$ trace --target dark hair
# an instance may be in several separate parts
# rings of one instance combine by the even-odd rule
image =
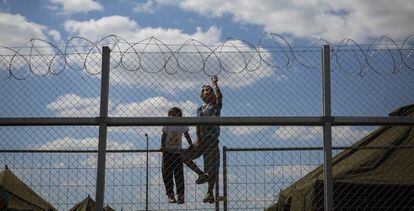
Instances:
[[[181,117],[182,115],[182,110],[180,108],[176,107],[171,107],[173,108],[170,108],[168,112],[168,116],[172,116],[172,114],[176,113],[177,115]]]
[[[208,89],[212,90],[212,94],[215,95],[214,90],[210,85],[206,85],[202,86],[202,89],[200,91],[200,97],[201,97],[204,90]]]

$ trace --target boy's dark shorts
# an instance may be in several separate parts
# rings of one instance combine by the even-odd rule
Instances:
[[[202,155],[203,155],[204,163],[204,170],[207,174],[211,174],[218,173],[219,171],[219,163],[220,159],[219,142],[218,135],[214,136],[209,136],[204,138],[192,148],[186,149],[183,154],[184,158],[182,159],[187,160],[193,160],[200,157]]]

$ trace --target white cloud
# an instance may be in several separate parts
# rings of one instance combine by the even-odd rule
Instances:
[[[109,136],[114,137],[120,137],[121,134],[129,138],[127,139],[140,140],[145,140],[145,138],[144,134],[147,134],[150,142],[149,148],[156,148],[160,146],[160,145],[159,141],[162,134],[162,126],[144,126],[135,127],[137,126],[124,127],[120,127],[116,126],[118,127],[108,127],[108,132]],[[196,137],[195,132],[196,131],[195,126],[189,126],[189,131],[191,138],[192,136],[192,141],[195,141]],[[188,145],[188,144],[187,140],[183,139],[183,146],[185,149]],[[141,143],[137,143],[139,148]]]
[[[265,171],[265,175],[269,177],[273,177],[278,178],[285,181],[290,180],[294,181],[302,177],[310,172],[315,169],[318,165],[306,165],[294,164],[290,165],[286,164],[287,165],[276,165],[272,167],[267,167]]]
[[[55,42],[59,42],[61,39],[61,35],[59,31],[54,30],[50,30],[48,33],[48,35],[52,37]]]
[[[92,138],[94,137],[88,138],[80,139],[69,137],[63,137],[63,138],[52,141],[36,147],[34,148],[41,150],[97,150],[98,148],[98,138]],[[129,142],[124,143],[120,143],[116,141],[111,140],[107,140],[107,148],[112,150],[131,149],[134,145],[133,143]]]
[[[100,108],[100,97],[92,98],[85,98],[73,93],[71,94],[66,94],[58,97],[55,101],[48,104],[47,107],[50,110],[56,113],[57,116],[67,116],[71,117],[90,116],[99,116]],[[112,104],[110,100],[109,104],[109,108],[111,108]]]
[[[179,90],[197,89],[210,80],[208,75],[217,74],[225,80],[221,80],[221,85],[237,88],[250,85],[261,79],[272,75],[272,69],[265,66],[261,60],[270,58],[269,54],[263,53],[261,58],[251,47],[239,40],[229,40],[224,43],[220,41],[221,30],[214,25],[204,32],[199,26],[193,34],[185,33],[179,29],[163,28],[141,27],[135,21],[123,16],[109,16],[97,20],[93,19],[86,21],[76,21],[72,20],[65,22],[65,29],[71,33],[84,37],[90,40],[98,40],[110,34],[116,34],[134,45],[132,50],[126,43],[120,43],[118,48],[114,49],[111,59],[112,66],[111,75],[111,82],[124,85],[139,86],[163,91],[172,94]],[[122,50],[122,65],[119,65],[121,54],[118,50]],[[245,69],[255,70],[253,74]],[[280,77],[276,80],[285,80],[286,78]],[[217,47],[215,54],[210,52]],[[200,42],[208,46],[201,46]],[[174,50],[179,52],[171,54]],[[179,48],[184,43],[188,44]]]
[[[183,116],[196,116],[195,112],[198,105],[190,100],[184,101],[173,101],[161,96],[157,96],[146,99],[140,102],[134,102],[123,104],[117,104],[114,108],[114,112],[109,114],[112,116],[135,117],[166,117],[169,109],[173,107],[177,107],[181,108],[183,112]],[[74,93],[70,94],[67,94],[60,96],[53,102],[49,103],[46,108],[56,113],[57,116],[99,116],[100,101],[100,97],[90,98],[82,97]],[[130,129],[125,128],[121,130],[114,130],[114,132],[121,131],[128,132]],[[109,111],[113,106],[113,104],[110,100],[109,105]],[[146,129],[147,130],[154,130],[154,126]]]
[[[243,135],[256,134],[264,130],[271,128],[270,126],[229,126],[231,127],[226,127],[224,128],[229,130],[228,131],[234,135],[241,136]]]
[[[264,27],[265,31],[284,34],[291,34],[298,37],[310,37],[314,35],[333,41],[339,41],[343,38],[347,37],[357,40],[363,40],[372,37],[377,37],[380,35],[387,35],[397,39],[405,37],[412,32],[414,15],[414,5],[412,1],[401,0],[391,1],[378,1],[374,0],[364,1],[353,0],[349,1],[332,0],[317,0],[313,1],[297,0],[292,1],[274,0],[262,0],[256,1],[244,0],[240,0],[236,2],[228,0],[193,0],[173,1],[157,0],[157,4],[174,4],[185,10],[199,13],[199,14],[211,17],[221,17],[226,14],[231,14],[235,22],[260,25]]]
[[[183,116],[195,116],[195,111],[198,106],[194,102],[190,101],[186,101],[182,102],[171,101],[163,97],[155,97],[149,98],[141,102],[137,102],[125,104],[118,105],[115,109],[115,116],[132,117],[140,116],[149,117],[166,117],[169,109],[173,107],[177,107],[181,108],[183,112]]]
[[[45,34],[47,27],[33,22],[28,21],[25,17],[18,14],[14,14],[4,13],[0,12],[0,46],[11,47],[19,47],[28,46],[29,39],[36,38],[45,40],[48,38]],[[2,56],[0,64],[0,70],[1,78],[8,77],[8,72],[4,71],[11,67],[12,67],[12,70],[18,70],[12,72],[15,77],[24,77],[29,74],[28,67],[25,58],[23,58],[19,55],[27,55],[30,49],[28,48],[15,48],[12,50],[5,48],[0,47],[0,55],[14,55],[18,51],[17,57],[7,56]],[[45,72],[44,70],[34,69],[38,66],[34,64],[32,67],[33,73],[37,74],[41,71]],[[49,48],[39,49],[43,52],[49,50]]]
[[[354,127],[350,126],[338,126],[332,128],[332,140],[333,144],[337,146],[340,145],[348,145],[352,144],[366,136],[371,132],[373,131],[375,127],[363,128]]]
[[[305,140],[322,139],[323,137],[323,128],[321,127],[292,126],[282,126],[278,127],[273,136],[275,138],[279,140],[297,139],[301,140]],[[335,145],[354,143],[370,133],[372,131],[368,129],[358,129],[357,127],[345,126],[339,127],[332,127],[332,140]]]
[[[106,163],[105,165],[107,169],[134,169],[139,168],[146,167],[146,153],[133,153],[135,154],[127,153],[128,154],[120,153],[107,153],[106,156]],[[149,165],[150,166],[159,166],[160,161],[160,157],[159,153],[149,153],[148,159]],[[83,166],[96,166],[97,164],[97,157],[91,157],[81,162],[82,167]]]
[[[309,140],[317,138],[320,138],[322,135],[322,129],[321,127],[317,127],[295,126],[280,126],[282,127],[278,127],[273,136],[274,138],[287,140],[288,139],[292,139],[299,138],[302,140]]]
[[[35,149],[42,150],[98,150],[98,138],[91,137],[89,138],[80,139],[69,137],[63,137],[63,138],[52,141],[39,146],[35,147]],[[106,158],[106,168],[128,168],[145,167],[146,163],[146,153],[135,153],[133,154],[129,153],[125,154],[119,153],[107,153]],[[127,150],[134,149],[134,143],[130,142],[120,143],[114,140],[107,140],[107,149],[114,150]],[[97,162],[97,156],[93,156],[86,159],[81,162],[81,165],[86,166],[96,166]],[[150,165],[158,165],[160,161],[159,154],[155,153],[150,153],[149,159]],[[56,163],[55,166],[57,167],[61,167],[65,165],[64,163]]]
[[[52,60],[52,56],[48,55],[41,57],[34,57],[38,54],[52,54],[53,48],[46,43],[49,39],[53,39],[56,41],[60,40],[60,33],[57,31],[45,26],[27,20],[24,16],[18,14],[0,13],[0,46],[12,47],[12,50],[0,47],[0,53],[2,56],[0,65],[1,65],[0,69],[4,70],[10,67],[14,76],[18,78],[23,78],[29,74],[29,61],[32,73],[39,75],[48,75],[49,65],[48,61]],[[29,47],[40,45],[44,46],[41,48],[32,49]],[[4,55],[14,55],[17,51],[19,53],[14,57]],[[34,60],[29,57],[29,53],[33,56]],[[31,39],[36,39],[30,42]],[[59,60],[58,57],[55,61]]]
[[[0,13],[0,45],[12,47],[19,47],[23,45],[28,42],[32,38],[48,39],[44,33],[48,28],[44,26],[33,22],[28,21],[25,17],[18,14]]]
[[[58,169],[63,168],[65,167],[65,163],[61,162],[56,163],[52,164],[52,168]]]
[[[273,70],[267,67],[262,63],[260,67],[253,71],[247,71],[245,59],[241,53],[237,52],[228,52],[220,56],[220,64],[215,56],[211,56],[206,60],[208,53],[199,54],[195,52],[189,53],[179,53],[174,55],[174,58],[170,58],[166,64],[168,54],[161,53],[144,53],[138,58],[134,54],[124,55],[123,62],[123,66],[119,65],[118,67],[111,70],[111,82],[118,84],[125,85],[148,88],[155,90],[159,90],[166,93],[175,95],[179,91],[185,90],[190,91],[196,96],[202,85],[210,84],[210,75],[218,74],[219,78],[219,83],[221,87],[240,88],[251,85],[264,78],[274,76],[275,81],[287,80],[287,77],[283,75],[273,75]],[[128,71],[125,67],[132,69],[137,69],[134,71]]]
[[[190,39],[196,39],[206,44],[214,44],[218,42],[220,38],[221,32],[219,28],[215,26],[210,27],[207,31],[202,31],[201,27],[194,34],[185,34],[181,29],[166,28],[140,27],[137,22],[124,16],[110,16],[106,17],[103,17],[97,20],[93,19],[86,21],[78,21],[70,20],[65,22],[64,26],[67,31],[92,40],[97,40],[111,34],[115,34],[130,42],[137,42],[151,37],[155,37],[161,40],[162,42],[170,44],[180,44]]]
[[[221,87],[239,88],[251,85],[264,78],[275,76],[274,81],[287,80],[287,77],[283,75],[273,75],[273,69],[266,67],[262,61],[260,65],[256,60],[249,63],[249,68],[256,68],[252,66],[259,66],[253,71],[246,70],[246,57],[252,56],[237,52],[225,52],[216,56],[220,57],[220,61],[214,56],[208,57],[209,53],[205,52],[200,54],[196,52],[187,53],[177,53],[171,58],[171,54],[159,52],[157,53],[142,53],[139,57],[135,54],[124,54],[123,60],[123,64],[111,70],[111,82],[117,84],[148,88],[161,91],[170,94],[175,94],[179,91],[186,90],[190,90],[196,96],[201,86],[210,83],[210,75],[218,74],[219,78],[219,83]],[[128,69],[133,70],[135,71],[128,71]]]
[[[19,14],[1,13],[0,11],[0,46],[11,47],[24,47],[22,48],[13,48],[14,50],[20,52],[18,53],[25,56],[29,53],[31,45],[36,46],[40,43],[43,47],[30,52],[32,56],[41,53],[52,53],[53,49],[48,44],[42,41],[48,41],[52,39],[57,42],[61,40],[60,32],[43,25],[32,22],[28,20],[23,16]],[[16,52],[2,48],[0,51],[3,55],[12,55]],[[31,63],[34,72],[36,70],[36,65],[41,65],[35,62]],[[31,42],[28,42],[32,39],[36,39]],[[47,56],[43,57],[48,60]],[[15,60],[21,61],[20,58]],[[15,64],[18,66],[23,64]]]
[[[51,3],[58,6],[63,7],[63,13],[66,14],[85,13],[92,11],[103,11],[104,9],[102,5],[93,0],[50,0]]]
[[[144,134],[148,134],[149,137],[159,137],[161,132],[161,126],[148,126],[146,127],[108,127],[108,133],[121,133],[128,134],[136,136],[144,137]]]
[[[154,1],[150,0],[144,3],[138,3],[133,9],[134,12],[141,13],[147,13],[152,14],[154,13],[156,9],[156,5]]]

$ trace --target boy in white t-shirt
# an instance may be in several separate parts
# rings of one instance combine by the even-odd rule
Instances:
[[[184,204],[184,192],[185,188],[184,185],[183,160],[181,156],[182,148],[182,135],[186,138],[191,149],[193,146],[189,132],[189,128],[186,126],[163,126],[162,130],[161,151],[163,152],[162,157],[162,174],[168,198],[168,203],[173,203]],[[199,180],[206,180],[208,176],[201,171],[195,163],[191,160],[186,160],[185,163],[187,166],[199,175]],[[168,116],[173,117],[181,117],[182,113],[181,109],[174,107],[168,111]],[[173,177],[175,178],[175,182],[178,198],[178,202],[174,196],[174,185]]]

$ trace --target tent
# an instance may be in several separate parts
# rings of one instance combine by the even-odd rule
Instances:
[[[351,146],[360,148],[348,149],[344,150],[333,157],[333,186],[334,210],[414,210],[414,126],[401,126],[392,125],[390,126],[382,126]],[[266,210],[323,210],[324,206],[323,179],[323,166],[321,165],[311,172],[284,190],[280,192],[277,202]],[[398,109],[388,115],[392,116],[405,116],[414,117],[414,105],[410,105]]]
[[[47,210],[49,211],[57,209],[55,208],[42,198],[28,186],[21,181],[17,176],[13,174],[11,170],[6,167],[0,174],[0,210],[22,210],[41,211]]]
[[[107,205],[102,209],[105,211],[115,211],[113,208],[108,205]]]
[[[80,202],[70,209],[69,211],[95,211],[96,209],[95,201],[88,195],[85,199]]]
[[[96,209],[96,204],[94,200],[88,195],[85,199],[80,202],[70,209],[69,211],[95,211]],[[113,208],[108,205],[107,205],[102,209],[105,211],[115,211]]]

